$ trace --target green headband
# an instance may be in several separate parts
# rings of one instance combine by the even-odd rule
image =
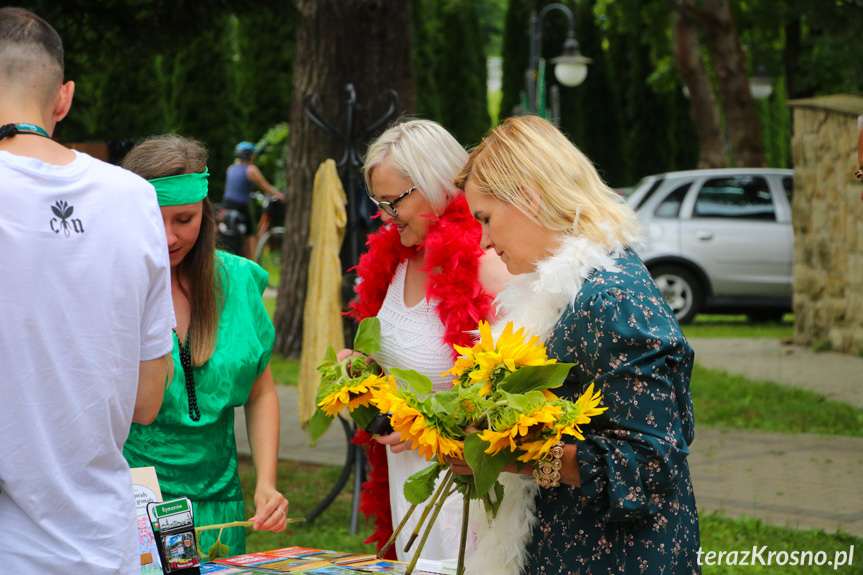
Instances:
[[[155,186],[157,194],[159,207],[191,204],[200,202],[207,196],[208,188],[207,178],[210,176],[207,168],[204,173],[190,173],[181,175],[152,179],[148,181]]]

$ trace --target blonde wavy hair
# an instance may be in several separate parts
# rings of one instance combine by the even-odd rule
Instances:
[[[373,170],[385,161],[412,182],[431,204],[436,214],[440,214],[454,198],[460,195],[460,191],[454,186],[453,181],[468,159],[468,153],[449,132],[439,124],[428,120],[402,120],[387,129],[368,148],[363,168],[364,179],[369,193],[373,193],[371,178]]]
[[[509,117],[501,126],[492,130],[472,152],[466,164],[454,182],[462,191],[469,182],[477,192],[515,206],[532,220],[547,229],[575,236],[585,236],[595,242],[610,246],[616,244],[629,245],[638,234],[638,220],[633,210],[619,199],[618,194],[603,182],[591,161],[556,128],[545,120],[536,116]]]

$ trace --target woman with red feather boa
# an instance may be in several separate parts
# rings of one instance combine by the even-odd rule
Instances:
[[[374,358],[385,370],[392,368],[413,369],[431,378],[435,391],[451,388],[451,380],[440,375],[449,370],[457,354],[451,345],[470,346],[479,321],[491,319],[493,297],[511,277],[494,251],[484,252],[479,246],[482,229],[470,213],[466,201],[453,182],[469,157],[452,135],[434,121],[414,120],[393,125],[369,146],[363,171],[370,197],[378,207],[385,227],[368,238],[368,252],[361,257],[357,269],[360,280],[350,314],[357,321],[376,315],[381,321],[381,348]],[[429,465],[397,432],[375,437],[367,445],[373,470],[361,496],[361,508],[366,515],[376,514],[376,530],[370,541],[377,541],[379,550],[391,535],[393,522],[399,523],[410,507],[402,492],[407,477]],[[462,502],[460,494],[446,502],[422,551],[424,559],[452,559],[460,541]],[[402,551],[419,515],[413,515],[394,545],[401,560],[413,555]],[[352,353],[343,349],[339,360]],[[388,477],[388,495],[382,483]]]

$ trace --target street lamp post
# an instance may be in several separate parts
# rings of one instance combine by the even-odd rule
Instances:
[[[587,65],[591,60],[581,55],[574,31],[574,17],[570,9],[561,3],[554,3],[546,6],[538,13],[532,12],[530,24],[530,67],[526,73],[527,101],[527,112],[531,114],[540,114],[540,106],[544,107],[544,76],[541,72],[543,65],[541,54],[542,45],[541,41],[542,29],[542,23],[546,15],[555,9],[564,13],[568,20],[567,38],[563,45],[563,51],[562,55],[550,61],[555,67],[555,75],[559,83],[570,88],[579,85],[585,80],[587,73]]]

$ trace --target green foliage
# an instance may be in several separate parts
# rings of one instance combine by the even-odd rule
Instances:
[[[287,186],[287,174],[286,169],[289,146],[289,125],[285,122],[272,126],[256,144],[258,151],[256,163],[268,181],[272,182],[275,187],[280,190],[285,190]]]
[[[687,101],[682,94],[676,72],[667,64],[663,74],[655,74],[656,68],[652,54],[660,55],[666,63],[667,53],[662,52],[655,43],[656,35],[666,39],[670,23],[670,12],[655,0],[645,3],[640,0],[624,0],[604,6],[606,22],[615,22],[607,31],[609,57],[615,74],[612,81],[620,90],[616,99],[624,133],[622,150],[621,177],[611,180],[613,185],[631,185],[646,175],[672,170],[694,168],[697,161],[697,143]],[[643,22],[652,22],[652,27],[645,33]]]
[[[416,92],[416,112],[418,116],[437,121],[441,121],[441,102],[435,70],[437,55],[437,47],[446,41],[446,36],[442,33],[440,23],[437,17],[437,5],[436,0],[413,0],[413,26],[414,34],[412,47],[413,51],[414,69]]]
[[[298,13],[291,3],[285,2],[277,6],[261,7],[239,16],[236,22],[237,48],[236,65],[240,119],[240,128],[234,139],[254,141],[271,126],[284,123],[289,119],[293,77],[293,64],[295,49],[295,29]]]
[[[479,143],[491,124],[488,109],[486,81],[487,77],[486,60],[475,0],[417,0],[414,5],[414,24],[415,34],[414,49],[417,92],[417,113],[441,123],[464,145],[471,146]]]
[[[480,25],[485,52],[487,56],[500,56],[502,47],[503,28],[505,16],[508,4],[507,0],[476,0],[477,10],[479,17]]]
[[[159,76],[164,87],[162,102],[162,109],[167,122],[167,129],[200,140],[206,144],[209,152],[210,182],[210,196],[219,200],[224,192],[224,172],[233,160],[233,149],[238,131],[238,112],[235,101],[226,96],[233,92],[234,80],[230,42],[225,40],[231,34],[232,26],[228,14],[218,18],[214,18],[213,26],[188,39],[171,57],[159,57],[158,62]]]
[[[499,111],[499,119],[502,120],[514,114],[515,110],[520,107],[520,94],[525,88],[525,72],[529,65],[529,24],[532,4],[532,0],[510,0],[508,6],[505,17],[502,50],[503,63],[502,68],[502,93]]]

